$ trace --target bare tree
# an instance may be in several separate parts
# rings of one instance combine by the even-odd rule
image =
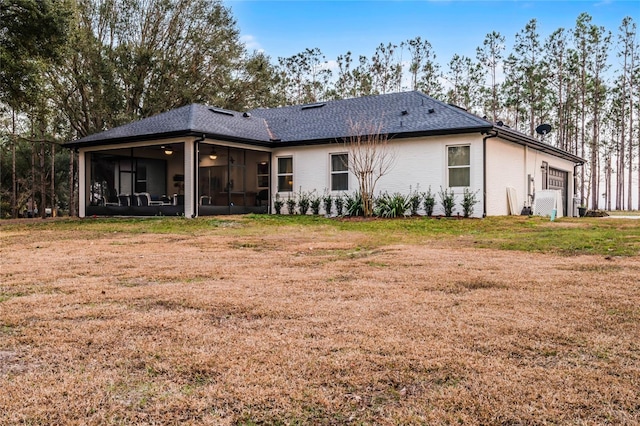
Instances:
[[[364,216],[369,217],[373,215],[373,199],[375,187],[380,178],[388,173],[394,165],[396,156],[394,150],[388,145],[389,135],[382,132],[382,124],[373,122],[362,123],[351,120],[349,122],[350,136],[344,139],[348,154],[348,168],[357,178],[362,199]]]

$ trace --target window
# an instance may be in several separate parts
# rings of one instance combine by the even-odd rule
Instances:
[[[466,187],[470,186],[470,146],[448,146],[448,187]]]
[[[262,161],[257,164],[257,188],[268,188],[269,184],[269,165],[267,161]]]
[[[278,159],[277,177],[278,179],[278,192],[291,192],[293,189],[293,161],[292,157],[282,157]]]
[[[344,153],[342,154],[331,154],[331,191],[344,191],[348,190],[348,154]]]
[[[136,176],[135,187],[135,192],[138,193],[143,192],[147,192],[147,170],[145,165],[141,164],[137,164],[137,170],[135,176]]]

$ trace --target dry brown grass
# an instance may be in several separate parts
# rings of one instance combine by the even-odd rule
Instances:
[[[205,234],[91,234],[80,231],[3,232],[0,242],[0,424],[451,424],[640,424],[640,258],[569,257],[434,245],[399,244],[368,249],[365,235],[280,227],[259,235],[235,233],[221,227]]]

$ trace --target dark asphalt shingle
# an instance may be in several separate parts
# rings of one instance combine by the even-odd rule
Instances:
[[[365,126],[380,125],[382,133],[395,134],[432,134],[491,128],[491,123],[456,107],[443,103],[421,93],[414,91],[323,102],[316,104],[291,106],[267,109],[255,109],[246,114],[195,104],[185,106],[80,139],[69,144],[76,146],[91,145],[99,143],[118,143],[174,136],[204,134],[212,138],[236,140],[260,143],[297,142],[341,139],[352,134],[352,122],[358,122]]]
[[[360,123],[363,127],[380,126],[382,133],[389,134],[416,133],[431,133],[461,131],[467,129],[490,128],[492,124],[461,109],[436,100],[419,92],[397,93],[323,102],[315,104],[283,107],[270,109],[257,109],[250,112],[255,116],[260,116],[266,119],[273,134],[283,142],[338,139],[350,136],[352,132],[352,123]]]

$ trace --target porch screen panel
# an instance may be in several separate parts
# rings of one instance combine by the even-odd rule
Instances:
[[[116,178],[117,162],[112,156],[93,153],[91,155],[91,166],[90,195],[90,205],[98,205],[117,200]]]
[[[145,180],[145,190],[137,190],[137,192],[147,192],[155,196],[167,195],[167,179],[166,172],[167,166],[165,160],[153,159],[139,159],[138,164],[137,177],[136,175],[137,183]],[[144,176],[140,173],[144,170]],[[139,188],[143,188],[141,184]]]

